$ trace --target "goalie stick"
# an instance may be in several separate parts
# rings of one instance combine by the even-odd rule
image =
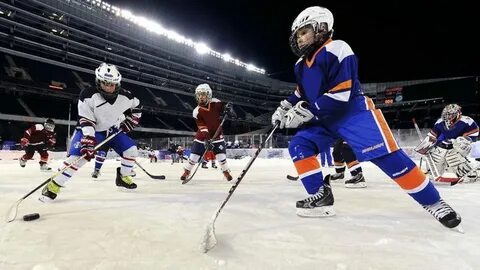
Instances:
[[[238,177],[236,182],[230,189],[227,196],[215,213],[206,228],[206,232],[203,239],[201,246],[203,252],[205,253],[212,249],[217,243],[215,232],[215,222],[219,215],[221,211],[229,200],[240,183],[250,168],[251,166],[258,156],[261,150],[265,147],[266,143],[272,136],[274,132],[279,126],[279,121],[265,134],[268,134],[267,137],[261,144],[245,167],[242,171]]]
[[[427,165],[428,169],[436,182],[453,183],[457,183],[460,179],[457,177],[452,178],[448,177],[442,177],[439,172],[437,167],[435,164],[431,155],[431,153],[427,153],[423,156],[425,157],[425,161]],[[420,129],[417,123],[416,122],[415,118],[412,118],[412,121],[415,127],[418,136],[420,141],[422,141],[423,137],[421,133]]]
[[[41,188],[50,181],[52,180],[61,174],[86,156],[86,154],[84,154],[72,162],[67,166],[57,172],[28,193],[14,203],[9,209],[6,216],[6,222],[12,222],[16,218],[18,210],[18,208],[22,201],[28,197],[36,191]],[[112,139],[120,133],[124,131],[120,130],[115,133],[111,135],[104,140],[100,143],[96,145],[94,149],[96,151],[102,147]]]
[[[186,184],[187,183],[193,178],[197,171],[202,161],[206,154],[207,150],[206,148],[204,152],[204,153],[198,161],[197,165],[195,168],[195,169],[191,175],[184,180],[183,179],[182,184]],[[225,122],[227,115],[227,113],[225,113],[220,124],[212,138],[216,138],[218,135],[219,134],[224,122]]]
[[[151,174],[143,168],[144,167],[140,165],[138,161],[135,161],[135,164],[142,170],[150,177],[153,179],[159,180],[163,180],[166,179],[165,175],[153,175]]]

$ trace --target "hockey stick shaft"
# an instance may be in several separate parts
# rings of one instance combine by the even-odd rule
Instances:
[[[275,131],[278,128],[279,124],[278,121],[267,133],[267,137],[261,144],[245,167],[242,171],[238,177],[236,182],[232,186],[228,192],[227,196],[221,204],[213,216],[211,221],[207,227],[207,231],[205,237],[203,250],[205,253],[209,250],[214,247],[216,243],[215,230],[214,228],[216,220],[218,217],[221,211],[229,200],[240,183],[258,156],[261,151],[265,146],[268,141],[272,136]]]
[[[162,180],[164,180],[166,177],[163,175],[153,175],[151,174],[143,168],[144,167],[140,165],[138,161],[135,161],[135,164],[142,170],[150,177],[153,179]]]
[[[17,201],[10,207],[8,212],[7,215],[7,222],[11,222],[12,221],[16,218],[17,214],[18,208],[21,202],[35,192],[41,188],[49,182],[61,174],[69,168],[81,160],[81,159],[85,158],[86,154],[84,154],[75,160],[65,167],[54,174],[35,188],[21,198]],[[120,130],[115,133],[111,135],[104,140],[100,143],[96,145],[94,149],[97,150],[101,148],[103,146],[120,133],[124,131]]]
[[[201,159],[199,159],[194,171],[193,172],[186,180],[182,181],[182,184],[186,184],[187,183],[193,178],[197,171],[201,163],[207,152],[207,149],[205,149],[205,150],[200,158]],[[213,137],[211,138],[215,139],[218,136],[225,121],[227,116],[227,114],[225,114],[222,119],[222,120]]]

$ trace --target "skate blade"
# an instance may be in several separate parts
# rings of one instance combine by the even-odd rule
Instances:
[[[462,225],[459,225],[453,228],[450,228],[450,230],[463,234],[465,234],[465,232]]]
[[[345,187],[348,188],[366,188],[367,186],[367,184],[365,183],[360,183],[356,184],[345,184]]]
[[[134,188],[130,189],[125,187],[119,186],[117,186],[117,190],[121,192],[131,193],[135,193],[136,192],[136,188]]]
[[[335,216],[336,214],[335,210],[334,210],[333,206],[325,206],[323,207],[317,207],[309,209],[301,208],[297,208],[296,214],[301,217],[313,218]]]

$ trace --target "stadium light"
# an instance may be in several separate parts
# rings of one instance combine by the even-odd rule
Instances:
[[[228,54],[222,54],[209,48],[207,45],[201,42],[195,42],[188,38],[172,30],[165,29],[159,23],[140,16],[135,16],[130,10],[122,9],[101,0],[81,0],[91,5],[96,6],[103,10],[111,13],[117,16],[119,16],[139,26],[143,27],[149,31],[166,37],[169,39],[193,48],[200,54],[205,54],[207,53],[213,56],[236,65],[261,74],[266,74],[266,71],[251,64],[247,64],[239,60],[234,58]]]

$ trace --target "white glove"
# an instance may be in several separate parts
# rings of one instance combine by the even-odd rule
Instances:
[[[462,136],[461,136],[459,137],[458,137],[454,140],[452,142],[453,147],[458,153],[464,157],[468,156],[469,152],[470,153],[472,146],[471,147],[472,142],[471,138]]]
[[[304,123],[309,122],[314,116],[312,112],[306,108],[307,103],[304,101],[300,101],[291,109],[285,114],[285,127],[288,128],[297,128]]]
[[[427,154],[434,146],[436,142],[436,140],[434,137],[428,136],[417,146],[416,146],[414,150],[420,154],[423,155]]]
[[[292,107],[291,103],[290,103],[286,100],[284,100],[280,102],[280,106],[278,107],[272,116],[272,125],[274,126],[278,120],[280,123],[279,128],[282,129],[285,127],[285,117],[284,117],[288,110],[290,110]]]

